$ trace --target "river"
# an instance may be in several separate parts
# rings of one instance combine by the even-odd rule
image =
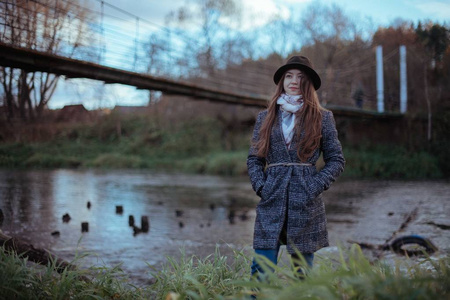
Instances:
[[[145,284],[151,278],[149,265],[159,268],[168,256],[179,257],[181,248],[188,255],[203,257],[212,253],[218,246],[221,252],[228,254],[234,249],[251,249],[255,209],[258,199],[252,191],[247,176],[237,178],[203,175],[164,173],[145,170],[22,170],[18,171],[2,170],[0,174],[0,205],[4,218],[0,228],[4,233],[24,240],[38,247],[48,249],[61,258],[70,261],[82,252],[90,254],[77,263],[84,265],[114,266],[120,264],[122,268],[135,282]],[[328,219],[328,226],[331,246],[352,241],[381,244],[394,237],[403,234],[421,234],[432,240],[444,255],[450,253],[450,238],[448,234],[450,209],[449,201],[450,185],[445,181],[400,181],[338,180],[324,195]],[[136,226],[140,228],[143,215],[149,218],[150,231],[135,234],[129,223],[129,215],[134,217]],[[400,232],[395,233],[408,216],[415,215]],[[81,232],[81,222],[89,222],[88,232]],[[63,222],[64,214],[70,214],[70,221]],[[123,206],[123,213],[116,212],[116,206]]]

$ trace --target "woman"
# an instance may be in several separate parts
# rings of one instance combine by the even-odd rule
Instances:
[[[276,265],[280,245],[285,244],[289,254],[296,258],[298,253],[302,254],[308,265],[312,266],[315,251],[328,245],[325,210],[321,195],[343,171],[345,163],[332,112],[321,107],[316,91],[321,86],[321,79],[305,56],[293,56],[275,72],[273,79],[277,86],[276,91],[266,110],[260,112],[257,118],[247,161],[248,172],[253,189],[261,199],[256,209],[256,215],[253,246],[256,254],[264,256]],[[315,165],[322,151],[325,165],[318,173]],[[264,272],[257,261],[253,260],[252,274]]]

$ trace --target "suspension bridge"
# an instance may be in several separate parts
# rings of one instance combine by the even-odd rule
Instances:
[[[93,63],[50,54],[28,49],[18,48],[0,43],[0,65],[5,67],[18,68],[30,71],[35,71],[53,73],[59,75],[64,75],[68,78],[85,78],[99,80],[109,84],[118,83],[133,86],[139,89],[155,90],[170,94],[183,95],[201,99],[207,99],[213,101],[255,106],[265,106],[268,99],[262,97],[238,94],[206,88],[178,80],[172,80],[155,76],[113,68]]]
[[[254,92],[258,81],[270,82],[275,67],[261,63],[258,74],[240,74],[240,77],[226,75],[201,77],[198,64],[179,49],[185,49],[188,43],[199,43],[181,34],[140,18],[103,1],[97,0],[100,9],[82,7],[67,0],[54,1],[54,6],[49,1],[39,0],[29,0],[26,5],[20,6],[14,1],[0,1],[2,8],[0,16],[0,65],[4,67],[17,68],[32,72],[42,72],[63,75],[67,78],[87,78],[102,81],[108,84],[115,83],[133,86],[139,89],[158,91],[168,94],[182,95],[198,99],[242,105],[265,107],[269,98]],[[364,110],[351,106],[325,105],[336,114],[358,117],[385,118],[396,118],[401,115],[397,113]],[[201,84],[190,82],[189,77],[200,78]],[[39,13],[40,6],[47,8],[47,16]],[[247,75],[253,78],[252,82],[246,79]],[[86,19],[81,16],[89,15],[91,19]],[[48,27],[54,23],[54,28]],[[159,35],[154,32],[164,33]]]

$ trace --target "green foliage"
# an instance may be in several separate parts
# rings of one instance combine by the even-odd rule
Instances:
[[[243,151],[233,152],[229,152],[225,152],[217,153],[210,155],[209,159],[209,163],[206,169],[206,173],[210,173],[224,175],[243,175],[247,174],[246,159],[249,151]]]
[[[366,146],[362,146],[357,148],[344,147],[344,153],[346,160],[346,166],[344,176],[350,177],[361,178],[401,179],[434,179],[443,177],[439,166],[439,162],[437,158],[429,153],[423,151],[411,153],[406,150],[406,148],[393,146],[378,146],[372,147]]]
[[[27,298],[27,296],[31,296],[30,293],[30,289],[22,288],[36,283],[30,274],[26,266],[28,260],[24,259],[20,259],[17,255],[10,255],[3,251],[3,248],[0,248],[0,298],[2,299]]]
[[[0,246],[0,299],[120,299],[149,299],[149,296],[145,289],[138,288],[129,283],[123,271],[118,267],[111,268],[99,267],[92,267],[86,270],[70,270],[66,269],[60,274],[55,272],[56,262],[52,261],[46,266],[39,266],[28,262],[24,256],[10,253]]]
[[[0,166],[5,167],[71,168],[76,167],[115,168],[163,168],[173,170],[182,170],[190,172],[214,172],[218,174],[242,174],[245,166],[245,157],[242,153],[222,152],[221,126],[219,121],[211,119],[196,119],[180,124],[172,124],[168,126],[159,125],[158,120],[143,116],[123,117],[113,114],[103,118],[93,125],[69,125],[51,141],[31,144],[0,144]]]
[[[111,115],[103,118],[94,125],[68,125],[53,140],[36,143],[0,143],[0,167],[15,168],[65,168],[84,167],[107,168],[145,168],[196,173],[203,173],[233,176],[246,174],[246,158],[249,144],[251,129],[246,131],[223,134],[224,127],[218,120],[201,118],[175,124],[161,125],[158,119],[143,116],[121,117],[117,115]],[[407,179],[435,179],[450,175],[448,143],[446,136],[449,129],[448,114],[443,113],[435,121],[435,133],[439,138],[439,143],[435,141],[427,151],[408,152],[406,148],[399,146],[362,145],[358,147],[344,146],[344,152],[347,162],[343,176],[358,178]]]
[[[9,253],[0,247],[0,299],[179,299],[248,299],[251,294],[256,295],[258,299],[290,300],[301,299],[335,300],[340,299],[448,299],[450,295],[450,256],[438,258],[427,257],[416,259],[405,258],[397,261],[394,265],[387,265],[381,261],[371,262],[363,254],[359,246],[354,245],[349,249],[341,250],[335,255],[331,254],[326,257],[317,254],[314,267],[310,269],[303,269],[307,273],[298,274],[298,268],[291,263],[286,264],[283,260],[276,266],[263,257],[257,257],[263,268],[275,270],[267,273],[259,280],[250,277],[250,258],[242,251],[233,250],[233,257],[222,256],[217,248],[215,253],[205,258],[193,256],[189,257],[182,251],[179,260],[167,256],[167,263],[158,271],[154,270],[155,281],[152,285],[139,288],[130,284],[127,277],[119,267],[94,267],[84,270],[65,270],[60,274],[54,272],[55,261],[46,266],[37,266],[28,262],[24,257]],[[303,260],[296,265],[306,265]]]
[[[230,260],[225,256],[220,255],[219,249],[216,249],[215,253],[202,259],[194,256],[188,258],[182,250],[181,257],[178,262],[174,258],[168,257],[168,262],[163,269],[155,274],[156,282],[150,288],[153,294],[153,299],[165,299],[167,295],[172,293],[173,297],[180,297],[172,299],[219,299],[223,296],[232,295],[238,293],[241,287],[235,284],[235,282],[245,277],[248,270],[249,260],[241,251],[234,251],[234,257]]]
[[[31,146],[21,143],[14,143],[10,144],[5,144],[0,147],[0,166],[12,168],[21,166],[23,162],[29,157],[33,155],[33,151]]]
[[[44,153],[35,153],[21,163],[25,166],[28,167],[28,166],[44,168],[72,168],[77,167],[81,165],[81,161],[74,157],[67,156],[61,155],[55,155]]]
[[[145,167],[145,164],[141,157],[133,155],[125,155],[117,153],[108,153],[100,155],[92,161],[86,164],[86,165],[90,167],[103,168],[113,168],[117,169],[132,168],[141,168]]]
[[[165,135],[161,147],[161,151],[165,153],[173,153],[180,157],[189,157],[195,155],[203,155],[215,150],[220,149],[221,142],[220,135],[220,126],[217,121],[209,119],[196,119],[179,125],[170,132]]]
[[[450,295],[450,256],[436,261],[430,258],[424,259],[421,263],[407,264],[398,263],[396,267],[388,266],[380,262],[370,262],[363,254],[359,246],[354,245],[349,251],[341,251],[337,259],[326,257],[317,257],[314,269],[307,271],[306,276],[300,275],[293,266],[280,263],[276,266],[263,257],[258,257],[264,270],[273,269],[274,273],[267,271],[259,282],[256,278],[249,278],[249,259],[239,253],[234,259],[238,262],[231,273],[227,273],[231,268],[222,263],[224,258],[216,255],[208,262],[199,259],[182,257],[179,262],[169,258],[169,265],[156,275],[157,281],[151,288],[154,293],[156,299],[163,299],[168,295],[175,299],[249,299],[249,294],[254,294],[259,299],[316,299],[320,300],[337,299],[444,299]]]
[[[246,163],[247,151],[229,151],[225,152],[215,152],[207,155],[185,159],[180,161],[177,165],[177,170],[194,173],[203,173],[223,175],[230,176],[243,175],[247,174],[247,168]]]

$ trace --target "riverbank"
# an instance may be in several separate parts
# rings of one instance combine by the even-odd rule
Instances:
[[[306,278],[297,275],[290,265],[273,266],[276,272],[265,277],[265,281],[259,282],[249,277],[249,257],[237,250],[231,260],[217,252],[206,258],[190,257],[183,256],[178,260],[168,257],[168,262],[164,269],[155,273],[155,280],[153,284],[141,287],[133,286],[119,267],[113,268],[90,268],[86,270],[66,270],[59,275],[53,271],[54,265],[50,264],[45,267],[30,265],[23,257],[6,253],[0,247],[0,264],[2,268],[0,275],[0,298],[5,299],[63,299],[76,297],[82,299],[100,298],[106,299],[250,299],[250,294],[257,295],[258,299],[353,299],[445,299],[450,296],[450,257],[437,260],[425,258],[418,264],[407,261],[399,262],[394,267],[381,263],[372,263],[363,254],[358,246],[354,246],[347,250],[341,250],[338,258],[320,258]]]
[[[231,175],[246,175],[246,158],[252,129],[251,125],[233,131],[218,120],[203,118],[168,124],[155,117],[139,115],[128,117],[113,114],[102,118],[92,123],[78,124],[65,124],[51,123],[38,126],[29,125],[13,128],[3,128],[2,133],[3,140],[0,144],[0,167],[13,169],[36,168],[90,168],[113,169],[141,169],[162,170],[204,174]],[[437,179],[444,178],[448,172],[438,156],[429,151],[422,150],[412,151],[402,146],[367,144],[355,146],[343,145],[344,152],[347,162],[343,177],[352,178],[398,179]]]

